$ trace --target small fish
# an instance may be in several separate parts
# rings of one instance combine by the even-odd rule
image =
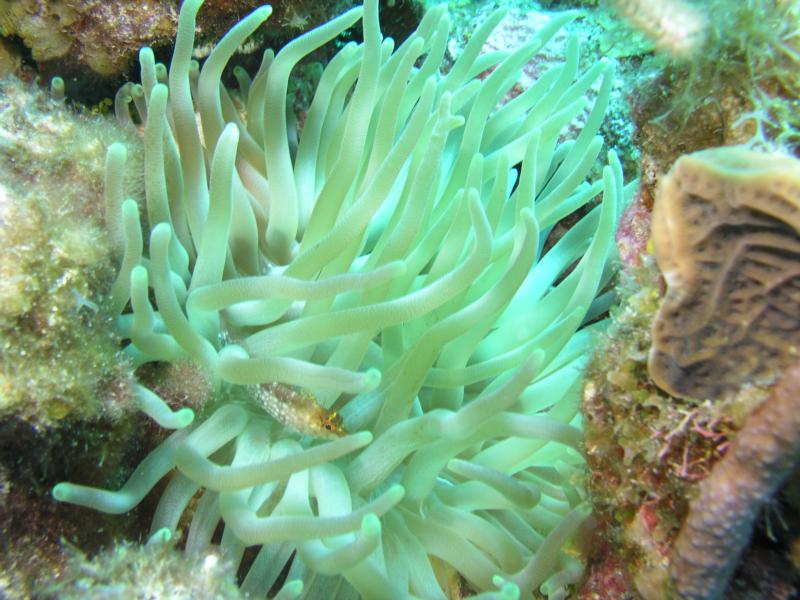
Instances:
[[[261,407],[277,421],[300,434],[316,437],[327,438],[341,437],[347,434],[344,428],[342,417],[335,411],[329,411],[317,403],[314,395],[305,391],[299,391],[289,386],[278,383],[269,383],[258,386],[256,398]]]

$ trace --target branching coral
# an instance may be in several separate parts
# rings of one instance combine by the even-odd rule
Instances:
[[[56,499],[119,514],[132,508],[165,476],[172,474],[154,517],[153,530],[175,530],[190,500],[202,489],[186,540],[187,552],[199,551],[218,541],[227,559],[238,565],[247,545],[262,546],[243,582],[242,591],[261,597],[285,580],[281,595],[321,592],[325,597],[444,598],[454,571],[488,597],[510,597],[535,591],[561,599],[583,569],[565,548],[590,512],[575,484],[582,467],[578,405],[582,365],[612,295],[602,293],[612,275],[613,233],[624,196],[621,167],[612,151],[600,182],[586,180],[604,144],[598,133],[608,101],[614,66],[604,61],[579,74],[577,38],[571,37],[565,62],[501,109],[493,110],[525,64],[575,13],[559,14],[529,43],[513,53],[477,54],[502,12],[480,27],[446,76],[439,75],[450,25],[444,5],[429,11],[415,33],[397,49],[380,35],[376,0],[347,12],[291,42],[276,56],[268,52],[258,73],[239,90],[246,117],[238,112],[235,95],[220,86],[220,76],[231,54],[269,15],[269,7],[256,10],[225,35],[199,71],[190,59],[198,0],[187,0],[182,7],[176,47],[168,75],[143,48],[141,93],[135,109],[144,124],[148,241],[146,257],[137,204],[124,196],[125,148],[111,146],[107,166],[108,221],[123,258],[112,296],[129,354],[136,363],[190,360],[204,368],[216,386],[304,386],[323,409],[337,409],[350,435],[319,443],[276,422],[253,402],[212,403],[198,425],[181,427],[145,460],[121,490],[113,492],[63,482],[52,490]],[[355,23],[363,15],[364,43],[344,45],[322,74],[299,139],[286,97],[289,74],[299,60]],[[578,138],[561,142],[559,132],[590,104],[584,94],[599,81],[597,93]],[[165,426],[180,427],[157,396],[141,387],[142,406]],[[602,194],[602,203],[588,208],[560,240],[548,240],[553,225]],[[221,541],[213,533],[224,522]]]

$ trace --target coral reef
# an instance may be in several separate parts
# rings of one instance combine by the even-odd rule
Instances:
[[[131,465],[140,461],[147,449],[160,442],[163,436],[142,417],[135,413],[121,420],[99,419],[88,421],[63,420],[41,432],[23,421],[6,418],[0,420],[0,571],[0,597],[10,600],[25,600],[37,596],[35,590],[48,584],[54,574],[61,573],[67,559],[63,545],[64,539],[78,545],[87,552],[95,553],[112,540],[122,538],[137,539],[152,514],[152,506],[146,503],[123,520],[102,514],[86,520],[85,512],[54,502],[50,493],[51,483],[77,471],[99,484],[114,487],[120,486],[131,473]]]
[[[16,74],[21,66],[21,58],[19,54],[10,43],[0,37],[0,79],[3,79],[9,75]]]
[[[130,132],[109,125],[106,120],[73,114],[17,80],[8,79],[0,84],[0,225],[0,339],[2,371],[0,378],[0,415],[28,420],[37,426],[47,426],[66,417],[92,418],[102,414],[119,414],[130,398],[130,367],[119,351],[114,319],[104,307],[113,273],[111,249],[103,226],[104,202],[102,191],[105,149],[111,138],[130,138]],[[136,196],[138,186],[130,179],[130,191]],[[140,159],[132,149],[131,159],[134,164]]]
[[[77,512],[54,505],[48,491],[53,482],[78,469],[106,485],[119,485],[130,472],[129,464],[141,459],[140,444],[147,444],[151,433],[134,414],[132,366],[120,351],[120,341],[107,303],[114,272],[114,259],[105,229],[103,182],[106,147],[112,139],[125,139],[129,144],[131,165],[142,165],[137,135],[103,118],[71,110],[35,88],[10,77],[0,83],[0,295],[0,467],[2,495],[0,514],[0,593],[3,598],[31,598],[33,582],[60,568],[63,562],[58,538],[66,536],[95,551],[97,534]],[[134,535],[140,522],[132,516],[131,520],[115,523],[103,518],[93,522],[108,535]],[[134,197],[142,194],[136,175],[125,180]]]
[[[635,269],[642,266],[643,262],[650,256],[648,249],[650,241],[650,231],[652,219],[652,203],[648,204],[648,198],[642,186],[640,188],[627,208],[622,214],[616,234],[616,240],[621,262],[626,266]]]
[[[174,35],[177,12],[174,2],[170,0],[150,0],[146,5],[134,0],[118,0],[112,3],[80,0],[59,0],[52,2],[37,0],[3,0],[0,4],[0,33],[5,36],[18,38],[30,51],[33,59],[38,62],[65,60],[73,64],[84,65],[99,75],[112,75],[124,71],[140,46],[144,44],[163,44]]]
[[[35,591],[36,597],[64,600],[97,600],[115,598],[137,600],[196,598],[226,600],[236,600],[246,598],[239,592],[231,567],[218,552],[213,551],[191,556],[176,550],[168,534],[157,534],[144,546],[122,542],[90,558],[76,548],[70,548],[70,555],[57,583],[43,585]]]
[[[679,156],[706,148],[746,143],[771,151],[795,152],[798,141],[797,97],[800,90],[798,63],[800,56],[797,32],[799,25],[797,3],[768,0],[750,0],[739,2],[724,0],[710,0],[690,7],[707,15],[704,30],[695,37],[702,40],[687,58],[673,58],[664,53],[654,56],[641,55],[638,79],[633,82],[633,114],[637,127],[635,142],[642,149],[644,170],[650,164],[659,173],[666,173]],[[647,17],[653,6],[664,4],[631,0],[614,0],[613,4],[622,5],[625,12],[635,13],[643,28],[674,30],[676,22],[665,27]],[[679,13],[671,13],[664,16],[667,21],[678,19]]]
[[[381,0],[382,33],[374,0],[350,11],[354,0],[282,0],[258,11],[259,0],[189,0],[179,26],[178,1],[129,2],[0,0],[0,71],[51,85],[50,99],[11,78],[0,83],[0,515],[0,596],[8,598],[142,596],[296,597],[567,598],[709,598],[789,600],[800,591],[797,322],[798,186],[796,162],[785,155],[798,149],[798,3],[785,1],[575,0],[451,2],[450,12],[434,6],[422,22],[416,0]],[[629,209],[621,178],[640,170],[643,183]],[[104,100],[131,71],[138,51],[141,81]],[[76,108],[76,101],[100,102],[91,113],[115,111],[116,124]],[[614,225],[623,274],[615,286]],[[598,161],[602,144],[622,150]],[[127,516],[87,515],[86,506]],[[152,542],[138,545],[149,525]]]
[[[44,81],[60,75],[66,81],[67,95],[89,105],[99,103],[129,77],[139,48],[146,46],[153,47],[159,58],[167,58],[177,26],[179,0],[116,0],[109,2],[94,0],[1,0],[0,6],[0,58],[0,78],[5,69],[16,69],[22,54]],[[261,31],[238,50],[238,62],[255,68],[262,49],[267,46],[279,48],[298,34],[313,28],[354,5],[353,0],[273,0],[270,4],[274,12],[270,28]],[[198,24],[196,56],[205,57],[218,38],[228,30],[240,16],[263,4],[262,0],[207,0]],[[421,16],[421,8],[415,0],[406,0],[391,7],[390,33],[400,42],[415,28]],[[4,60],[6,46],[10,57]]]
[[[800,280],[800,161],[788,156],[759,154],[736,146],[703,151],[680,158],[661,185],[653,214],[652,234],[656,258],[668,288],[653,325],[653,345],[649,360],[650,373],[657,385],[674,395],[716,399],[739,390],[743,384],[769,385],[782,370],[795,362],[800,354],[800,316],[797,311]]]
[[[584,419],[588,471],[586,483],[597,521],[597,541],[591,557],[588,579],[582,590],[581,598],[604,598],[604,590],[616,589],[618,598],[630,593],[633,597],[662,598],[667,585],[666,558],[686,510],[686,499],[695,483],[708,473],[756,400],[747,395],[716,404],[692,399],[676,399],[665,394],[650,381],[647,371],[647,357],[651,342],[651,323],[659,305],[658,276],[651,258],[646,257],[641,265],[628,267],[617,290],[621,304],[612,310],[612,323],[604,333],[587,370],[581,409]]]
[[[749,444],[744,423],[769,393],[769,385],[796,360],[796,324],[798,257],[796,159],[784,156],[758,154],[738,146],[704,151],[681,158],[660,188],[653,215],[653,247],[665,281],[660,280],[650,257],[633,258],[642,248],[641,223],[647,224],[643,202],[633,205],[629,224],[622,224],[617,236],[629,265],[628,280],[620,290],[622,301],[588,371],[583,403],[590,476],[586,484],[595,508],[601,542],[596,549],[582,597],[589,598],[602,585],[649,599],[670,598],[670,558],[685,553],[671,568],[687,575],[682,594],[702,599],[714,589],[721,594],[735,567],[738,573],[727,591],[729,598],[789,598],[783,591],[794,589],[792,568],[764,569],[762,579],[748,574],[747,561],[762,561],[788,547],[791,539],[776,544],[771,535],[747,549],[746,559],[739,563],[761,503],[777,496],[778,480],[767,485],[761,478],[748,489],[747,470],[740,470],[745,492],[738,496],[731,482],[737,480],[734,466],[723,467],[738,443]],[[701,557],[693,554],[692,543],[704,544],[708,560],[725,556],[704,572]],[[690,531],[681,542],[674,541],[688,511]],[[716,503],[729,501],[745,509],[732,515]],[[699,488],[703,502],[689,512],[689,502]],[[735,526],[739,539],[721,530]],[[746,492],[758,486],[757,500]],[[714,483],[719,468],[724,483]],[[719,525],[709,522],[717,517],[725,522]],[[715,582],[709,572],[714,571],[721,579]],[[795,424],[785,423],[790,431],[797,431]],[[770,469],[758,470],[766,478]],[[727,571],[716,569],[723,561]]]
[[[724,458],[717,463],[708,477],[700,483],[698,496],[692,499],[688,515],[672,547],[670,571],[675,596],[682,599],[715,600],[722,597],[740,556],[751,537],[754,522],[765,504],[776,492],[800,461],[800,363],[786,370],[767,399],[750,416],[731,444]]]
[[[442,597],[463,590],[563,598],[584,573],[571,542],[591,513],[578,484],[583,465],[577,404],[586,356],[614,295],[606,291],[614,271],[613,231],[630,190],[623,188],[621,164],[612,151],[598,181],[590,179],[604,142],[598,134],[609,100],[614,64],[602,61],[579,73],[577,37],[568,35],[565,61],[500,110],[494,107],[518,78],[519,70],[575,13],[556,15],[531,41],[513,53],[477,55],[502,13],[491,15],[444,77],[439,74],[450,25],[444,5],[428,11],[417,31],[395,50],[381,37],[375,0],[301,36],[265,60],[252,80],[239,73],[245,121],[219,79],[232,53],[269,17],[269,9],[256,9],[224,36],[197,73],[191,59],[198,0],[182,6],[175,52],[165,84],[160,80],[152,50],[141,50],[142,100],[120,113],[144,122],[146,203],[141,207],[127,195],[121,174],[129,169],[124,145],[111,145],[107,160],[108,228],[123,260],[110,296],[128,355],[136,365],[191,362],[205,373],[215,391],[205,405],[174,412],[148,388],[136,387],[138,403],[161,426],[175,430],[115,492],[70,482],[54,486],[55,499],[112,513],[130,511],[168,474],[151,527],[172,532],[188,522],[187,554],[219,546],[226,560],[243,569],[242,591],[251,595],[317,593],[330,597]],[[292,410],[316,405],[340,413],[347,435],[329,441],[303,435],[275,421],[253,399],[257,385],[303,386],[297,396],[316,399]],[[364,43],[345,45],[324,69],[300,134],[286,106],[289,73],[298,61],[361,19],[363,10]],[[591,108],[574,140],[560,141],[560,133],[590,103]],[[571,227],[554,236],[556,223],[582,208]],[[251,565],[242,562],[248,545],[259,549]],[[143,237],[140,210],[148,217]],[[475,76],[495,68],[482,82]]]

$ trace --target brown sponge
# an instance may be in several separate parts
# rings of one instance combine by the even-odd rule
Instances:
[[[680,157],[660,187],[653,213],[652,235],[657,260],[668,288],[653,325],[653,344],[649,358],[650,374],[657,385],[674,396],[716,399],[738,389],[743,383],[768,384],[800,356],[800,161],[784,155],[758,153],[741,147],[720,147]]]

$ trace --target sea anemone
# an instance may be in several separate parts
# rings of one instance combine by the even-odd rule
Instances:
[[[568,543],[591,512],[578,487],[583,467],[578,401],[583,365],[612,296],[604,292],[613,274],[613,234],[624,198],[621,165],[612,151],[598,181],[588,181],[604,143],[598,135],[614,76],[613,63],[601,61],[579,74],[577,37],[569,36],[565,61],[507,104],[496,108],[524,66],[576,13],[557,14],[529,43],[514,52],[478,53],[504,12],[495,12],[476,32],[446,75],[440,75],[450,27],[445,5],[434,7],[399,48],[379,33],[377,0],[368,1],[291,42],[276,55],[268,52],[252,81],[239,71],[240,90],[225,90],[219,77],[236,48],[270,15],[269,7],[258,8],[229,31],[199,70],[191,58],[195,17],[202,0],[187,0],[182,6],[174,55],[167,75],[147,47],[140,52],[142,84],[117,100],[122,116],[144,122],[147,246],[145,253],[138,204],[123,194],[124,147],[110,147],[107,168],[108,225],[123,254],[112,300],[134,363],[193,361],[218,388],[251,391],[247,401],[211,400],[196,420],[187,408],[173,414],[156,394],[140,386],[140,406],[164,426],[178,429],[145,459],[119,492],[60,482],[52,491],[56,499],[114,513],[130,511],[164,476],[171,475],[154,516],[152,532],[175,531],[191,499],[198,495],[185,544],[188,553],[219,545],[226,560],[240,564],[246,546],[261,546],[241,585],[251,596],[315,594],[328,598],[445,598],[457,572],[471,590],[508,598],[537,591],[560,599],[583,572]],[[356,23],[363,16],[364,42],[344,44],[322,73],[300,134],[287,101],[288,78],[297,62]],[[562,140],[560,133],[580,115],[583,127],[575,139]],[[573,213],[572,226],[558,237],[550,234],[558,222]]]

